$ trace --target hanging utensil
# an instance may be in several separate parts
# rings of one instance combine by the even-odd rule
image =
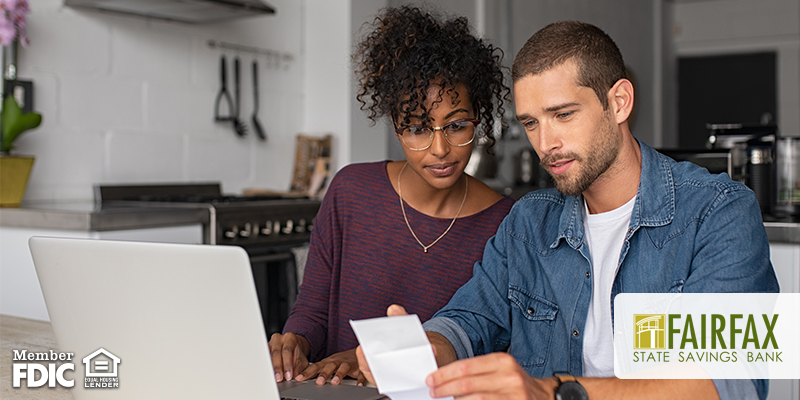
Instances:
[[[257,115],[259,108],[259,94],[258,87],[259,89],[258,76],[258,67],[257,62],[255,59],[252,64],[253,83],[254,105],[253,112],[251,118],[252,124],[258,137],[263,141],[266,141],[267,138],[266,133],[263,129],[261,125]]]
[[[239,117],[241,105],[240,100],[240,62],[238,57],[235,57],[234,62],[234,84],[235,110],[233,118],[233,123],[235,132],[241,137],[245,136],[247,132],[247,127],[244,123]]]
[[[230,94],[227,89],[226,57],[222,54],[220,67],[221,75],[221,88],[216,97],[215,104],[215,121],[230,121],[233,119],[233,115],[235,111],[234,104]],[[228,112],[227,115],[222,114],[220,110],[221,102],[223,98],[226,100]]]

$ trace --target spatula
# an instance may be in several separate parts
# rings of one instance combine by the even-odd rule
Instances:
[[[258,67],[257,62],[255,59],[252,64],[253,83],[254,105],[253,112],[251,118],[252,124],[258,137],[263,141],[266,141],[267,138],[266,133],[262,127],[257,115],[259,107],[259,94],[258,71]]]
[[[233,121],[234,129],[238,136],[243,137],[247,134],[247,127],[245,123],[239,118],[241,105],[240,100],[240,62],[238,56],[234,60],[234,83],[235,111],[233,117]]]

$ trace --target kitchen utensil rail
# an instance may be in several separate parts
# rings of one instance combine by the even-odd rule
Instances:
[[[280,58],[283,62],[293,61],[294,57],[292,54],[284,52],[256,47],[214,40],[208,40],[207,43],[208,47],[213,48],[219,48],[264,55]]]

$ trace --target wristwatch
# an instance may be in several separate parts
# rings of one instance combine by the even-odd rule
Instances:
[[[588,400],[588,396],[587,393],[581,384],[577,381],[575,377],[570,375],[555,375],[554,373],[553,378],[559,383],[555,393],[555,400]]]

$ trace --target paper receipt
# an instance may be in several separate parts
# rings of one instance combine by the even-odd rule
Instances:
[[[375,381],[378,391],[394,400],[419,399],[431,399],[425,380],[437,367],[433,351],[417,315],[399,316],[375,318],[350,322],[366,358]]]

